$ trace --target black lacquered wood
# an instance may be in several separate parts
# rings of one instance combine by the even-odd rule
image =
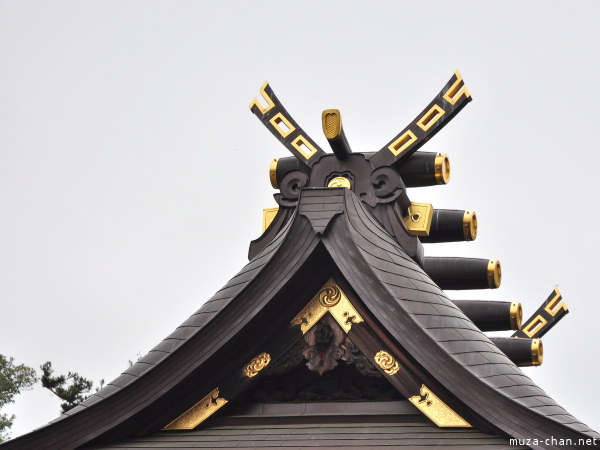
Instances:
[[[464,229],[464,222],[465,210],[456,210],[434,209],[429,236],[420,236],[419,238],[422,243],[456,242],[466,241],[467,240]]]
[[[398,170],[404,182],[407,187],[417,187],[432,186],[440,184],[436,176],[435,164],[437,155],[435,152],[415,152],[404,161],[398,168]]]
[[[474,322],[479,329],[486,332],[493,331],[504,331],[513,329],[511,318],[511,302],[501,301],[467,300],[452,300],[470,320]]]
[[[534,363],[532,348],[533,339],[525,338],[520,338],[518,339],[510,337],[493,337],[489,339],[512,361],[512,362],[521,367],[538,365]]]
[[[426,257],[424,259],[424,264],[423,269],[440,288],[454,290],[488,289],[488,265],[490,260],[486,259],[472,258],[448,257]]]

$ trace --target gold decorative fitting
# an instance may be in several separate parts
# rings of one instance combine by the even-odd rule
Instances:
[[[322,125],[323,131],[327,139],[331,140],[335,139],[340,136],[342,128],[342,121],[340,111],[337,109],[327,109],[322,112]]]
[[[542,364],[543,360],[543,348],[541,339],[537,338],[539,339],[533,339],[532,342],[531,346],[532,358],[532,365],[534,366],[538,366]]]
[[[252,361],[244,368],[244,372],[247,377],[251,378],[255,376],[270,363],[271,359],[270,355],[267,353],[263,353],[252,359]]]
[[[510,309],[510,322],[512,330],[520,330],[522,325],[522,308],[521,303],[517,302],[512,302]]]
[[[269,176],[270,182],[271,184],[274,189],[278,189],[279,188],[276,175],[276,172],[279,159],[277,158],[276,158],[271,161],[269,168]]]
[[[433,205],[426,203],[411,202],[406,215],[404,215],[402,219],[405,227],[410,233],[416,236],[429,236],[430,229],[433,215]]]
[[[317,150],[304,136],[300,135],[290,143],[297,150],[308,160],[315,154],[317,153]]]
[[[458,70],[456,70],[455,75],[457,79],[444,95],[443,99],[447,101],[453,106],[458,100],[458,99],[464,95],[468,98],[470,97],[470,93],[464,84],[464,82]]]
[[[279,112],[269,120],[271,124],[280,134],[284,138],[291,134],[295,129],[295,128],[285,116],[280,112]]]
[[[348,189],[351,189],[351,181],[344,177],[335,177],[328,183],[328,187],[344,187]]]
[[[387,352],[381,349],[374,357],[375,362],[389,375],[395,375],[399,370],[399,365],[395,358]]]
[[[472,241],[476,239],[477,233],[477,220],[476,213],[472,211],[465,211],[463,218],[463,228],[464,236],[466,241]]]
[[[522,330],[529,338],[532,338],[541,331],[543,327],[547,324],[547,320],[538,314],[534,319],[525,326]]]
[[[548,303],[545,307],[545,311],[549,313],[551,316],[555,316],[560,309],[564,309],[566,313],[568,310],[566,303],[562,300],[562,296],[560,292],[556,286],[554,290],[555,295]]]
[[[163,428],[163,430],[188,430],[193,429],[209,417],[224,405],[228,400],[219,397],[219,391],[218,387],[201,400],[173,421]]]
[[[401,135],[398,139],[388,146],[388,149],[396,156],[400,155],[400,154],[417,141],[417,137],[411,130],[407,130],[406,132]]]
[[[353,324],[363,322],[363,319],[333,279],[331,277],[319,291],[291,322],[292,325],[300,325],[302,333],[305,334],[325,313],[329,312],[347,334],[350,330]]]
[[[408,398],[412,403],[439,427],[470,427],[472,426],[449,407],[430,390],[423,384],[418,395]]]
[[[251,110],[253,106],[256,105],[263,115],[266,113],[275,106],[274,102],[272,100],[267,94],[265,90],[268,85],[268,81],[265,81],[265,82],[262,86],[259,91],[262,96],[267,102],[268,106],[264,108],[262,106],[259,101],[255,97],[251,103],[250,103],[249,107]]]
[[[428,111],[416,124],[424,131],[426,131],[434,125],[446,112],[438,105],[434,104]]]
[[[450,177],[450,165],[449,158],[447,154],[437,153],[434,163],[435,173],[435,177],[437,184],[448,184]]]
[[[271,208],[263,209],[263,219],[262,232],[264,233],[266,230],[270,225],[276,216],[278,212],[278,207],[273,207],[275,208]]]
[[[499,260],[489,260],[487,271],[488,275],[488,284],[489,288],[494,289],[499,287],[501,283],[501,268]]]

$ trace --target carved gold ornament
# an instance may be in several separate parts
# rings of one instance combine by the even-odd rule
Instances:
[[[271,359],[270,355],[267,353],[263,353],[252,359],[252,361],[244,368],[244,372],[246,376],[251,378],[255,376],[270,363]]]
[[[292,325],[300,325],[303,335],[326,313],[329,312],[344,330],[347,334],[350,330],[353,323],[358,323],[363,322],[362,318],[333,279],[329,279],[319,291],[291,322]]]
[[[409,398],[411,402],[439,427],[470,427],[472,426],[456,413],[424,385],[423,384],[420,390],[420,394]]]
[[[392,375],[396,374],[399,370],[399,364],[392,355],[385,351],[381,350],[375,355],[374,360],[388,375]]]
[[[325,307],[330,308],[338,304],[342,296],[341,291],[337,286],[329,286],[322,288],[318,295],[320,304]]]
[[[348,189],[351,189],[351,181],[344,177],[335,177],[328,183],[328,187],[344,187]]]
[[[411,235],[420,236],[429,236],[434,210],[432,204],[425,203],[411,202],[406,215],[402,219],[404,225]]]
[[[165,430],[188,430],[193,429],[209,417],[224,405],[228,400],[219,397],[219,389],[217,387],[201,400],[173,421],[163,428]]]

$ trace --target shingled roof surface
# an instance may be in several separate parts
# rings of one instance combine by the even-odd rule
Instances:
[[[502,437],[528,438],[562,436],[574,439],[600,436],[562,409],[502,353],[448,298],[374,218],[352,191],[342,188],[303,189],[295,214],[273,241],[195,313],[147,355],[83,404],[43,428],[4,444],[5,448],[74,448],[100,442],[107,443],[156,432],[178,415],[173,413],[194,395],[201,399],[205,392],[197,392],[199,380],[219,378],[218,364],[229,342],[265,310],[277,309],[284,317],[289,309],[297,312],[310,300],[310,296],[278,298],[280,292],[290,286],[292,278],[302,272],[306,290],[335,273],[376,320],[382,333],[391,338],[434,384],[450,394],[469,415]],[[155,435],[160,442],[171,443],[177,439],[168,436],[210,436],[201,428],[195,432]],[[392,433],[398,441],[403,433],[396,429]],[[422,429],[424,433],[434,432],[431,425]],[[478,431],[464,431],[464,435],[475,436]],[[235,433],[243,433],[243,426]]]

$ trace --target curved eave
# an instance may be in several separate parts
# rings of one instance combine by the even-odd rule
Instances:
[[[600,438],[599,434],[577,420],[563,409],[516,366],[449,300],[445,294],[402,249],[373,218],[354,194],[348,191],[345,195],[345,214],[334,222],[323,241],[345,279],[401,350],[411,357],[449,398],[455,398],[477,416],[494,428],[509,437],[543,439],[560,436],[574,439],[594,437]]]
[[[239,369],[240,359],[261,351],[265,343],[273,341],[273,334],[291,326],[290,321],[332,274],[340,277],[339,282],[352,291],[358,306],[375,319],[375,328],[400,352],[413,362],[419,373],[457,412],[475,424],[483,424],[506,436],[534,438],[558,437],[584,438],[599,436],[569,415],[528,378],[477,329],[373,218],[354,194],[347,189],[310,189],[302,192],[295,216],[267,247],[221,290],[144,358],[71,413],[40,429],[6,443],[1,448],[73,448],[94,443],[114,441],[159,430],[209,392],[222,377]],[[200,397],[191,400],[190,392]]]
[[[169,336],[123,374],[76,408],[46,426],[2,444],[2,448],[53,448],[70,449],[97,442],[108,442],[131,436],[139,436],[151,431],[159,430],[188,408],[190,392],[203,392],[201,380],[206,379],[207,383],[227,367],[228,361],[217,356],[270,302],[273,298],[284,294],[286,285],[297,276],[301,276],[303,267],[314,254],[319,241],[305,218],[290,223],[269,245],[223,288]],[[306,290],[316,290],[324,281],[316,279],[315,286],[306,282]],[[316,271],[319,267],[319,258],[313,257],[309,262]]]

